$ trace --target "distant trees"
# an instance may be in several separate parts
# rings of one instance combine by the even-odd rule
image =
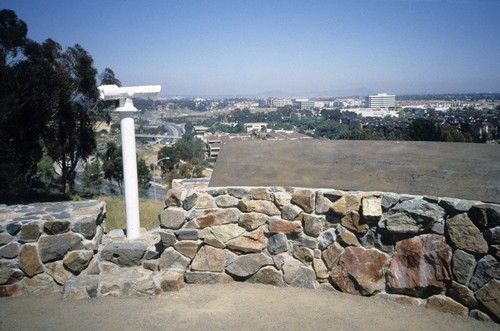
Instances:
[[[91,155],[96,148],[95,129],[97,121],[106,120],[105,104],[99,102],[96,81],[97,70],[93,67],[93,60],[89,53],[77,44],[64,50],[55,40],[48,39],[41,44],[26,38],[27,26],[12,10],[0,10],[0,155],[0,201],[7,202],[25,201],[30,199],[36,179],[37,165],[43,156],[50,156],[60,169],[60,190],[67,196],[73,192],[77,164]],[[106,73],[105,77],[112,77],[111,72]]]

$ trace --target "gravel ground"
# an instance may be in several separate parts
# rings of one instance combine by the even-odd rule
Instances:
[[[266,285],[238,283],[218,285],[190,285],[178,292],[165,293],[151,298],[140,297],[115,298],[111,297],[62,301],[61,295],[57,294],[11,298],[0,298],[0,330],[216,330],[372,330],[377,331],[406,330],[446,331],[475,330],[500,330],[500,326],[491,322],[480,322],[468,317],[457,316],[419,307],[414,307],[386,301],[382,299],[362,297],[324,290],[312,290],[297,288],[278,288]]]

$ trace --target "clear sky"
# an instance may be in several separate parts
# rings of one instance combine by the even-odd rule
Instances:
[[[401,94],[468,92],[500,92],[500,0],[197,0],[81,0],[0,0],[0,7],[14,10],[28,25],[28,37],[40,42],[50,37],[66,47],[79,43],[93,56],[97,69],[111,68],[124,85],[162,84],[162,95],[217,96],[223,95],[330,96],[383,92]]]

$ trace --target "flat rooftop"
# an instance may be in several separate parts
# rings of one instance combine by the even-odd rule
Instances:
[[[343,190],[378,191],[394,192],[407,194],[449,197],[490,202],[500,202],[500,144],[490,144],[423,142],[369,141],[340,141],[299,140],[295,141],[232,141],[223,143],[210,182],[209,187],[228,186],[282,186],[338,189]]]

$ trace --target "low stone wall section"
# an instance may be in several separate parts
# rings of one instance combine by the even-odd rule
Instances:
[[[41,203],[25,205],[0,206],[0,296],[14,296],[33,293],[39,293],[62,292],[65,282],[73,276],[88,273],[97,267],[97,255],[103,232],[103,223],[105,212],[105,203],[101,201],[89,201],[46,203]]]
[[[458,199],[403,195],[385,192],[367,192],[277,187],[226,187],[195,190],[169,190],[165,198],[165,208],[159,216],[159,228],[143,233],[138,240],[128,240],[122,230],[105,231],[105,204],[97,201],[0,207],[0,296],[62,291],[64,298],[85,298],[99,296],[155,295],[165,291],[179,290],[186,284],[207,284],[242,281],[273,285],[336,290],[356,295],[377,296],[390,300],[417,306],[423,306],[479,319],[500,321],[500,205]]]

